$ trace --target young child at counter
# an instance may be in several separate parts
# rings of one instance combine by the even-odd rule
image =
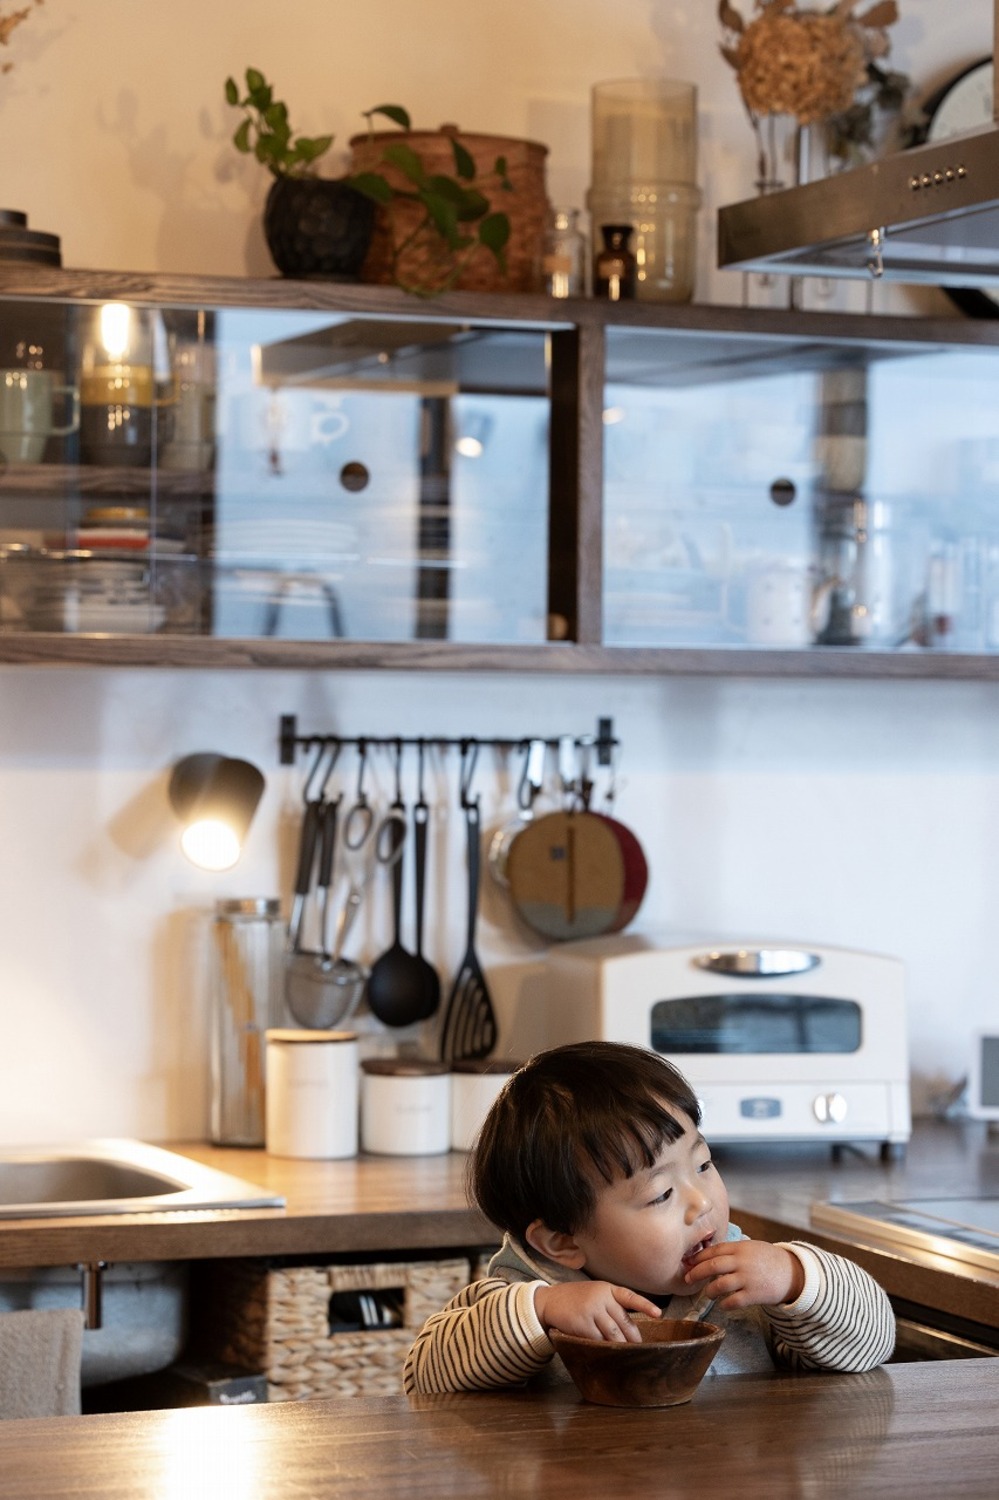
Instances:
[[[640,1340],[628,1314],[709,1320],[727,1331],[710,1373],[738,1373],[778,1368],[864,1372],[887,1360],[894,1346],[895,1321],[887,1296],[865,1271],[842,1257],[799,1242],[779,1244],[751,1240],[729,1221],[728,1195],[700,1129],[700,1105],[685,1078],[662,1055],[621,1044],[588,1041],[542,1052],[513,1074],[485,1120],[469,1163],[469,1196],[505,1236],[484,1277],[465,1288],[423,1326],[406,1359],[403,1384],[408,1393],[444,1393],[521,1385],[554,1360],[549,1330],[616,1341]]]

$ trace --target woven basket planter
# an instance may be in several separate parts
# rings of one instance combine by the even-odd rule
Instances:
[[[507,213],[512,228],[505,252],[507,272],[504,276],[491,252],[479,246],[452,285],[461,290],[496,292],[530,292],[540,290],[542,245],[548,210],[545,176],[546,146],[527,140],[489,135],[467,134],[447,125],[439,131],[385,131],[351,138],[351,172],[379,171],[393,187],[403,189],[411,186],[398,168],[381,160],[386,145],[405,144],[418,154],[429,174],[455,175],[452,139],[456,136],[474,159],[478,179],[485,181],[492,211]],[[397,278],[392,262],[393,222],[398,240],[416,228],[423,216],[421,206],[400,201],[388,209],[378,208],[373,235],[361,275],[362,281],[384,284],[420,285],[436,291],[445,281],[451,268],[449,253],[441,241],[439,254],[420,239],[400,258]],[[496,158],[504,157],[513,191],[490,190]]]
[[[254,1259],[207,1262],[201,1284],[198,1341],[208,1357],[267,1375],[269,1401],[291,1401],[318,1398],[401,1394],[403,1361],[418,1329],[472,1279],[468,1257],[441,1260],[339,1265],[280,1266]],[[330,1303],[334,1293],[385,1291],[399,1288],[403,1294],[402,1326],[349,1332],[330,1332]]]

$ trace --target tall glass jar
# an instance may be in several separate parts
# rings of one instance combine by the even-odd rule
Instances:
[[[265,1031],[283,1024],[283,973],[284,931],[278,899],[267,898],[222,899],[216,905],[210,938],[211,1076],[211,1140],[219,1145],[262,1146],[265,1140]]]

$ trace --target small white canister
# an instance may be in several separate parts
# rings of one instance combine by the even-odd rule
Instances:
[[[451,1147],[458,1151],[470,1151],[485,1118],[508,1078],[521,1064],[505,1059],[453,1063],[451,1077]]]
[[[274,1156],[309,1159],[341,1159],[356,1156],[358,1149],[359,1052],[356,1032],[282,1028],[266,1031],[266,1150]]]
[[[361,1146],[367,1152],[387,1155],[416,1156],[443,1154],[450,1150],[450,1072],[444,1063],[405,1058],[401,1059],[367,1059],[362,1062],[361,1115]]]

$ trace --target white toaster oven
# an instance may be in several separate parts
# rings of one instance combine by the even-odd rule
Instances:
[[[895,958],[847,949],[784,942],[690,943],[671,945],[637,934],[570,942],[551,949],[541,961],[507,973],[496,989],[502,994],[501,1047],[506,1056],[523,1057],[543,1046],[599,1038],[651,1048],[671,1059],[690,1080],[702,1104],[704,1132],[709,1141],[780,1141],[879,1142],[886,1159],[903,1148],[911,1133],[907,1032],[902,963]]]

